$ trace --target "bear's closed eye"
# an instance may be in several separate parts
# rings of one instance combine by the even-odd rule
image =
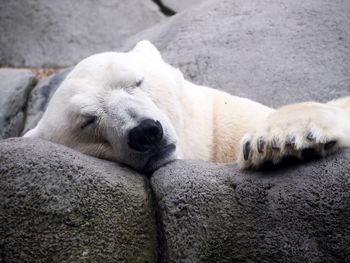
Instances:
[[[140,87],[142,84],[144,79],[140,79],[142,80],[137,81],[135,84],[136,87]]]
[[[97,116],[93,115],[88,115],[90,116],[85,116],[84,121],[81,123],[80,128],[83,129],[90,125],[94,124],[96,122],[97,118]]]

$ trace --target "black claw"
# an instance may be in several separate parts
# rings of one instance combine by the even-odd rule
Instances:
[[[294,135],[290,134],[288,134],[286,138],[286,145],[290,146],[294,144],[295,144],[296,138]]]
[[[249,141],[247,142],[243,145],[243,152],[244,160],[247,161],[249,156],[250,150],[250,143]]]
[[[309,131],[306,137],[308,140],[312,141],[316,139],[316,138],[313,132],[311,131]]]
[[[262,137],[259,137],[257,141],[257,149],[259,153],[263,153],[264,148],[265,144],[265,142]]]
[[[325,150],[329,150],[335,146],[337,142],[338,141],[333,140],[331,141],[330,141],[326,143],[325,142],[324,148]]]
[[[275,137],[273,137],[271,141],[271,148],[274,150],[279,150],[280,148],[278,139]]]

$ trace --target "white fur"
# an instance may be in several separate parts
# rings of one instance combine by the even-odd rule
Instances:
[[[327,153],[323,146],[328,142],[335,140],[337,145],[328,151],[332,151],[338,147],[350,147],[350,97],[327,104],[305,103],[287,106],[277,110],[272,109],[261,104],[247,99],[232,96],[227,93],[194,84],[185,80],[181,72],[163,61],[157,49],[149,41],[141,41],[128,53],[111,52],[94,55],[85,59],[76,66],[61,85],[52,98],[42,119],[34,129],[25,134],[25,137],[38,137],[66,145],[87,154],[124,163],[138,170],[143,170],[147,162],[147,156],[131,149],[127,143],[127,133],[144,119],[149,118],[160,121],[164,129],[164,136],[168,142],[176,144],[176,151],[164,158],[160,158],[155,168],[175,158],[200,159],[216,162],[231,162],[238,161],[241,167],[258,167],[268,159],[276,163],[286,154],[300,157],[304,148],[311,147],[323,154]],[[81,124],[92,115],[97,115],[98,122],[81,130]],[[289,134],[295,135],[295,145],[286,147],[286,138]],[[275,136],[280,144],[280,149],[271,150],[270,143]],[[259,138],[265,140],[263,152],[258,152],[256,145]],[[248,140],[250,142],[249,153],[244,159],[243,147]],[[312,141],[306,138],[310,130],[315,137]],[[135,84],[143,80],[140,88]]]

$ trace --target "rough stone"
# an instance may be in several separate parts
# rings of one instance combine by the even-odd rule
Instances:
[[[26,118],[25,125],[23,130],[23,134],[30,130],[30,129],[34,128],[41,118],[47,107],[49,101],[56,90],[71,70],[73,68],[67,68],[61,72],[50,76],[38,82],[38,84],[34,87],[29,96],[26,114]]]
[[[262,172],[242,172],[234,165],[218,165],[197,161],[177,161],[157,171],[151,180],[159,211],[160,231],[163,235],[163,253],[162,258],[164,262],[350,262],[350,149],[323,160],[283,167]]]
[[[206,0],[190,0],[192,1],[184,0],[163,0],[161,1],[163,5],[178,13],[179,12],[190,9],[190,8],[199,4],[205,1]]]
[[[15,0],[11,1],[1,1],[0,8],[0,64],[19,66],[71,66],[83,58],[94,53],[113,50],[118,47],[128,37],[164,19],[163,15],[152,1],[134,0],[127,1],[109,0],[87,1],[77,1],[63,0],[59,1],[35,0]]]
[[[130,49],[140,39],[149,39],[159,48],[166,60],[183,71],[187,79],[191,80],[198,84],[202,84],[227,91],[234,95],[250,98],[271,106],[277,107],[289,103],[311,100],[325,101],[343,96],[349,96],[350,86],[350,2],[341,0],[330,1],[326,0],[295,1],[267,0],[238,1],[223,0],[210,0],[203,3],[189,12],[182,12],[172,17],[167,21],[144,31],[131,38],[125,43],[124,50]]]
[[[20,138],[13,138],[0,141],[0,262],[155,262],[156,244],[155,224],[151,204],[151,197],[144,177],[128,169],[113,163],[93,158],[74,151],[66,147],[39,140]]]
[[[21,69],[17,69],[1,68],[0,73],[0,139],[5,138],[20,136],[24,126],[25,117],[25,113],[28,95],[31,90],[34,86],[36,82],[35,75],[29,70]]]

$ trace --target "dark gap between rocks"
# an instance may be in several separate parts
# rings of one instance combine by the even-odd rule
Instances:
[[[167,16],[172,16],[176,14],[176,12],[170,8],[164,5],[161,0],[152,0],[159,8],[162,13]]]
[[[146,176],[146,187],[149,189],[151,197],[152,206],[154,210],[155,221],[156,227],[156,243],[157,241],[156,248],[156,262],[158,263],[162,263],[167,262],[166,257],[166,241],[165,237],[164,228],[161,212],[157,199],[151,184],[151,178],[150,176]]]
[[[37,78],[35,76],[32,81],[28,84],[28,87],[24,94],[25,98],[25,103],[20,110],[23,112],[23,121],[22,126],[19,131],[18,136],[19,137],[23,136],[23,133],[25,126],[28,114],[28,105],[30,96],[33,90],[38,83],[39,82]],[[18,113],[19,112],[15,113],[18,114]]]

